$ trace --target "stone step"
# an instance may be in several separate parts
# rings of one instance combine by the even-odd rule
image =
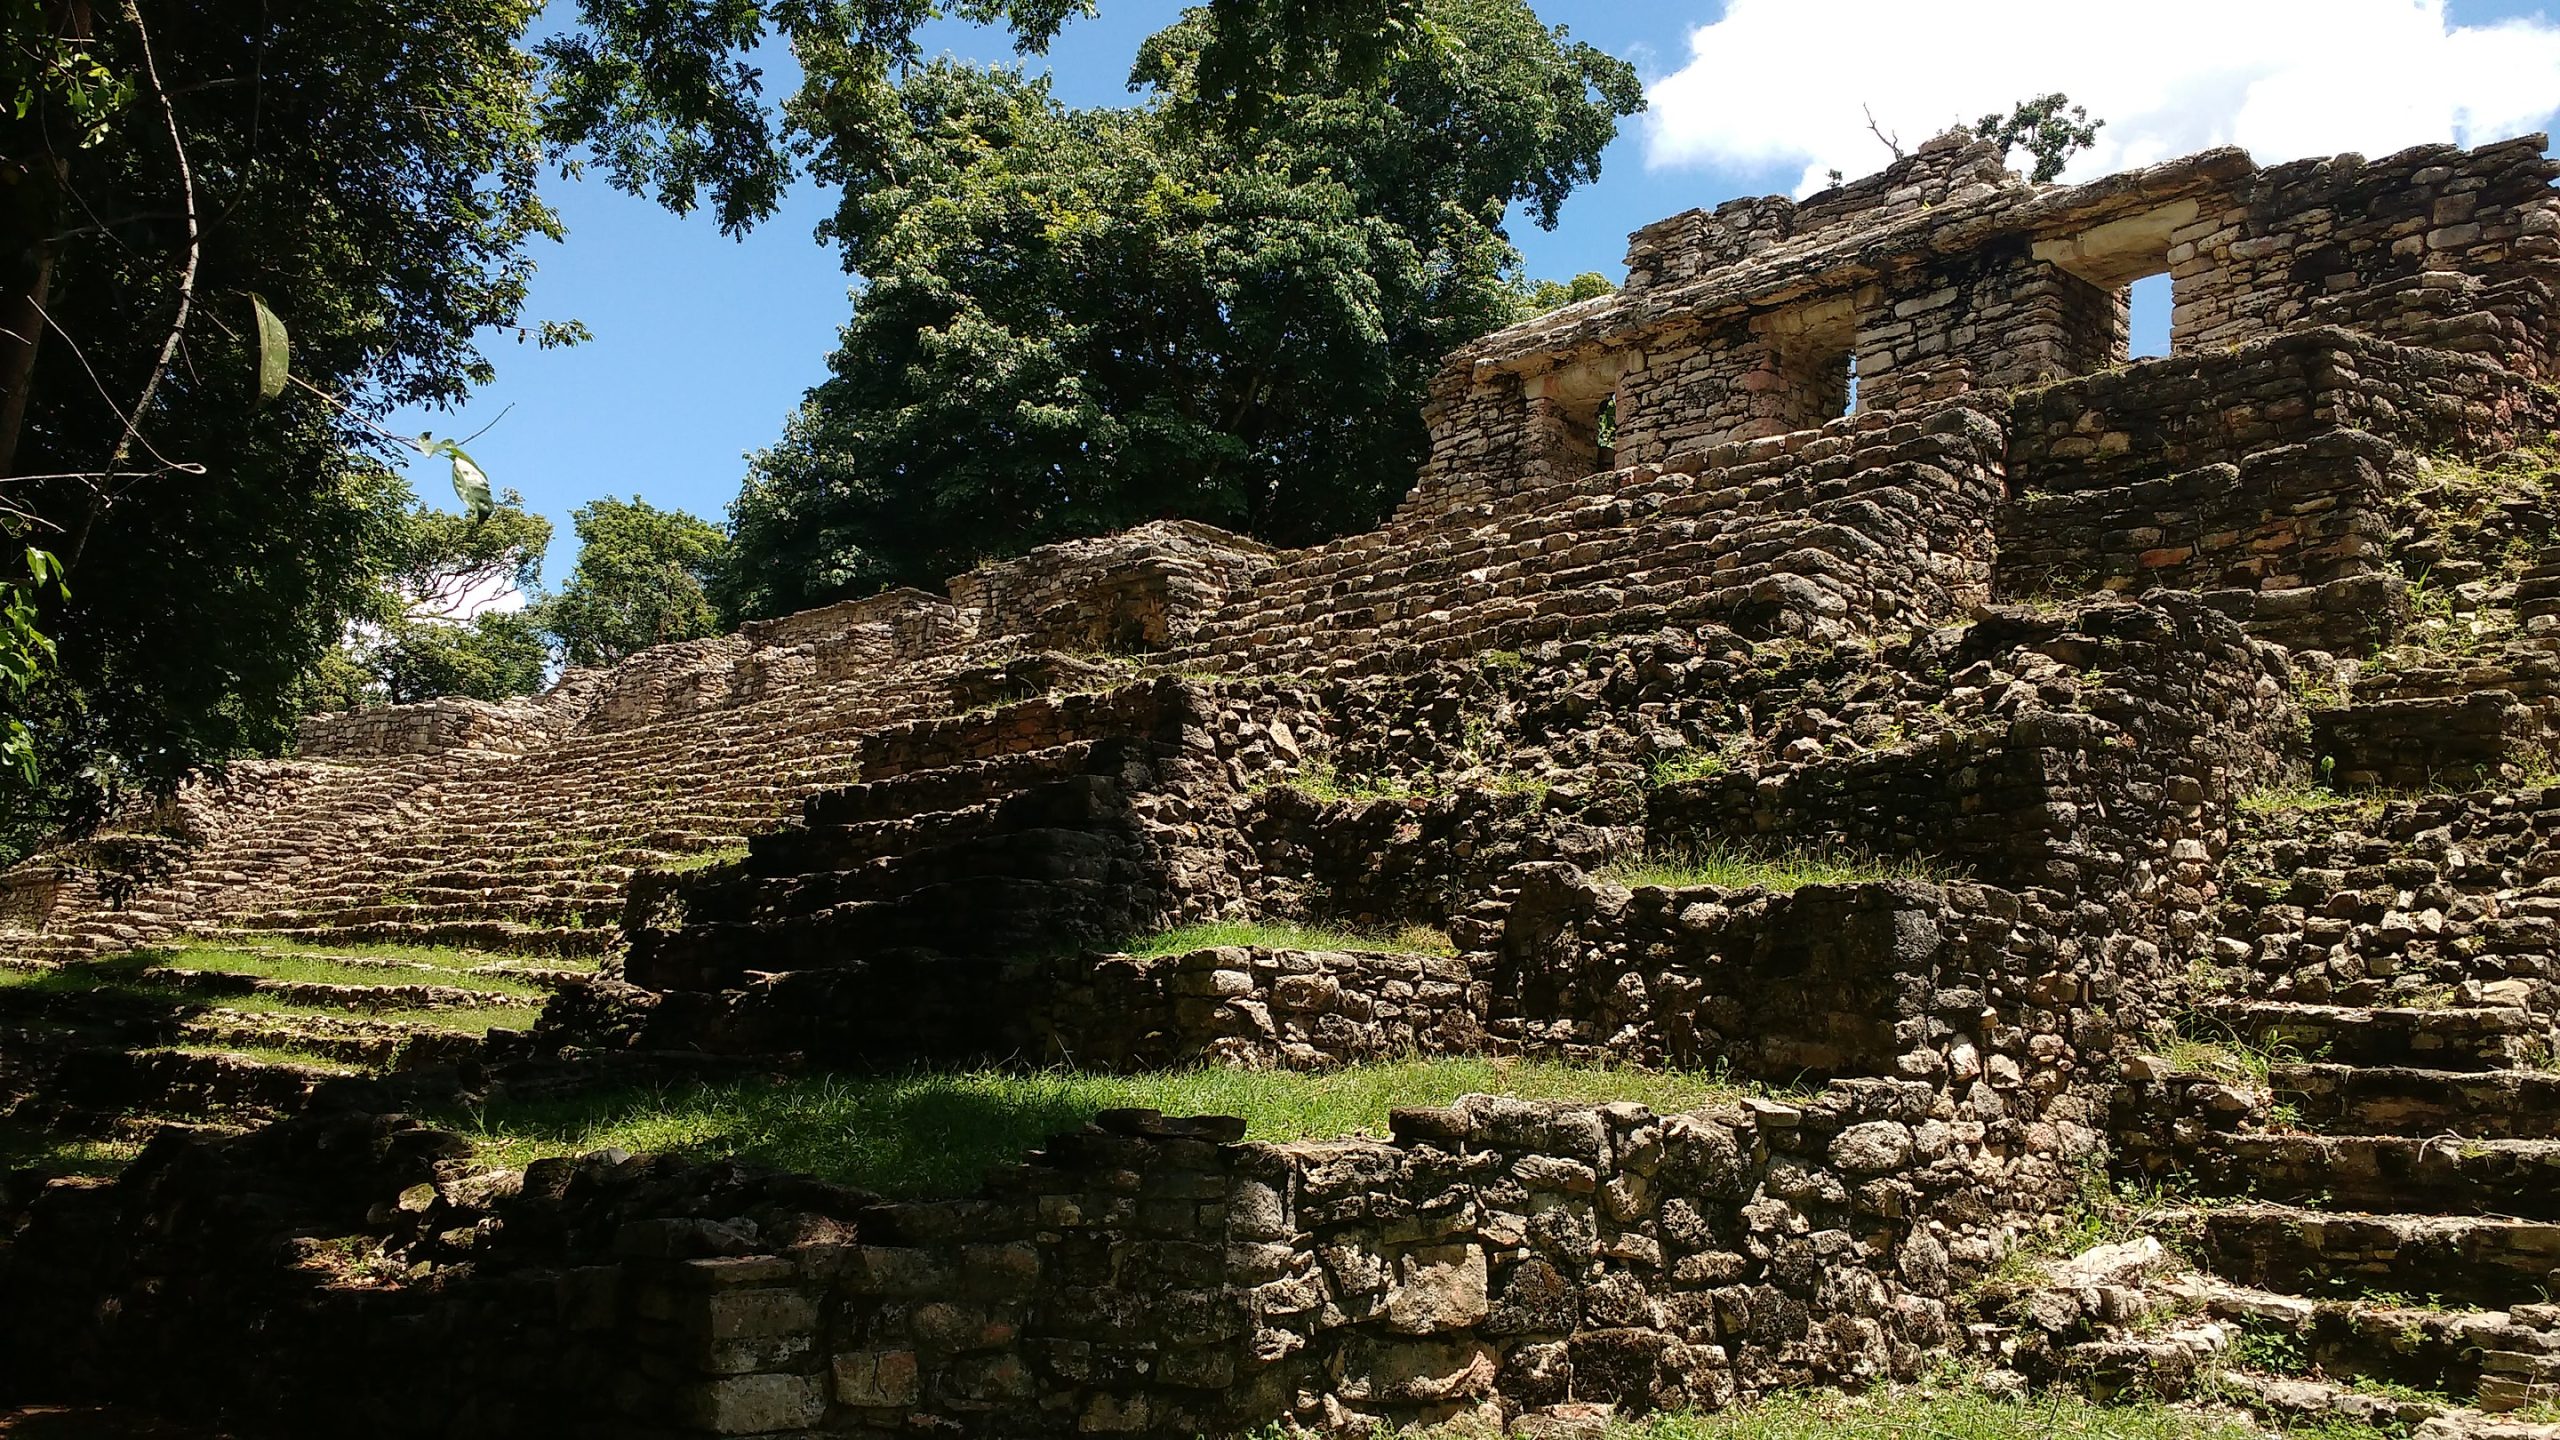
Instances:
[[[2450,1070],[2494,1070],[2547,1061],[2553,1053],[2553,1021],[2518,1007],[2466,1007],[2375,1009],[2275,1001],[2214,1001],[2199,1010],[2216,1027],[2250,1045],[2286,1057],[2385,1066],[2411,1065]]]
[[[432,1024],[234,1011],[220,1008],[188,1017],[178,1025],[174,1043],[187,1048],[289,1050],[373,1070],[416,1070],[463,1063],[479,1056],[486,1046],[481,1036],[437,1029]]]
[[[325,1060],[291,1061],[228,1052],[239,1042],[202,1048],[118,1044],[81,1033],[0,1025],[0,1050],[9,1054],[9,1094],[2,1096],[19,1120],[87,1127],[89,1133],[104,1133],[122,1116],[140,1114],[228,1123],[250,1123],[303,1110],[324,1086],[358,1104],[388,1105],[388,1098],[348,1065]]]
[[[2268,1088],[2280,1103],[2291,1105],[2310,1129],[2338,1133],[2423,1136],[2450,1134],[2479,1139],[2560,1139],[2560,1072],[2513,1070],[2454,1072],[2395,1066],[2357,1066],[2329,1063],[2286,1063],[2270,1067]]]
[[[2269,1202],[2167,1208],[2151,1218],[2153,1228],[2178,1238],[2195,1260],[2219,1276],[2244,1285],[2323,1298],[2424,1289],[2454,1304],[2494,1308],[2539,1302],[2560,1286],[2560,1223],[2523,1219],[2380,1213],[2332,1213]]]
[[[2193,1160],[2188,1177],[2201,1193],[2250,1196],[2265,1200],[2359,1209],[2429,1209],[2560,1221],[2560,1140],[2298,1134],[2219,1134]]]
[[[803,806],[802,823],[811,830],[903,819],[921,813],[956,810],[1086,770],[1096,742],[1080,742],[1018,751],[986,759],[919,771],[834,790],[811,797]],[[760,850],[794,832],[785,831],[751,842]]]
[[[2184,1307],[2252,1334],[2291,1335],[2307,1367],[2330,1379],[2367,1379],[2464,1400],[2486,1413],[2503,1413],[2560,1399],[2560,1307],[2544,1304],[2521,1305],[2505,1310],[2466,1310],[2425,1304],[2424,1294],[2406,1297],[2410,1304],[2312,1299],[2232,1285],[2208,1276],[2185,1276],[2165,1287]]]
[[[2560,1424],[2543,1424],[2502,1419],[2465,1406],[2437,1400],[2360,1389],[2328,1380],[2266,1375],[2241,1370],[2226,1370],[2214,1377],[2217,1398],[2242,1407],[2289,1430],[2350,1427],[2383,1434],[2409,1436],[2411,1440],[2560,1440]]]

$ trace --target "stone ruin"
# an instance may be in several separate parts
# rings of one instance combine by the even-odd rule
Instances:
[[[2429,1435],[2560,1435],[2512,1415],[2560,1399],[2560,784],[2560,521],[2551,504],[2560,171],[2534,138],[2263,167],[2227,149],[2075,187],[2026,184],[1988,146],[1944,139],[1866,181],[1681,214],[1632,237],[1627,288],[1484,339],[1451,359],[1431,393],[1429,462],[1381,530],[1290,553],[1183,522],[1053,547],[958,578],[660,649],[505,707],[453,701],[311,720],[298,758],[246,764],[107,837],[154,860],[138,881],[67,844],[0,878],[0,948],[20,968],[75,966],[191,934],[461,944],[548,956],[560,989],[538,1023],[400,1074],[345,1083],[0,1011],[0,1099],[63,1127],[212,1102],[282,1118],[239,1137],[165,1135],[118,1180],[6,1188],[0,1398],[113,1395],[271,1435],[1166,1436],[1460,1421],[1551,1437],[1615,1414],[1909,1378],[1953,1354],[2017,1383],[2186,1394],[2249,1332],[2287,1336],[2318,1374],[2219,1378],[2264,1413],[2387,1420]],[[889,1201],[794,1176],[610,1152],[498,1171],[399,1111],[425,1097],[777,1064],[883,1069],[976,1062],[1323,1067],[1413,1053],[1711,1068],[1796,1092],[1690,1112],[1485,1098],[1397,1115],[1391,1137],[1275,1146],[1222,1119],[1115,1112],[945,1201]],[[1626,858],[1755,846],[1927,861],[1933,874],[1785,890],[1618,883]],[[1235,916],[1444,929],[1454,956],[1227,947],[1162,957],[1123,953],[1129,938]],[[2024,1283],[2002,1267],[2106,1171],[2172,1183],[2144,1241],[2081,1257]],[[2165,273],[2175,303],[2167,356],[2130,359],[2128,286]],[[2167,1057],[2199,1031],[2274,1054],[2263,1074],[2213,1073]],[[346,1235],[399,1259],[403,1279],[355,1282],[314,1259]],[[2288,802],[2315,777],[2347,800]]]

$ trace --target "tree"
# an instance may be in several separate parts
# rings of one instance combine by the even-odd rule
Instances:
[[[538,608],[539,621],[557,637],[566,664],[609,667],[650,646],[717,634],[721,622],[707,594],[707,584],[728,559],[728,539],[719,528],[681,511],[656,509],[637,497],[627,503],[608,496],[577,509],[572,517],[582,546],[577,564],[561,592]]]
[[[386,599],[396,606],[396,618],[411,621],[466,619],[506,592],[533,597],[554,528],[548,519],[525,511],[522,496],[511,489],[499,494],[486,514],[474,515],[418,506],[407,513],[384,585]]]
[[[1982,117],[1972,128],[1977,137],[1999,144],[2005,152],[2023,148],[2036,162],[2030,178],[2039,183],[2053,181],[2063,172],[2072,154],[2095,147],[2097,133],[2106,122],[2089,120],[2085,107],[2071,104],[2067,95],[2057,92],[2018,102],[2005,119],[1995,112]]]
[[[366,447],[381,439],[367,422],[403,403],[456,401],[492,372],[474,334],[515,324],[530,266],[527,241],[558,230],[537,196],[536,64],[516,46],[535,7],[527,0],[324,0],[284,8],[237,0],[87,7],[72,0],[9,0],[8,83],[64,75],[8,124],[12,204],[0,210],[0,326],[16,337],[0,358],[16,455],[0,487],[5,537],[58,555],[69,583],[37,606],[58,658],[10,717],[27,727],[43,779],[0,794],[0,809],[52,823],[96,814],[117,789],[163,789],[212,760],[274,748],[287,738],[306,674],[370,603],[399,543],[407,489]],[[289,328],[293,387],[267,399],[260,300]]]
[[[465,622],[423,620],[402,622],[380,638],[367,653],[369,671],[379,681],[381,698],[395,705],[449,696],[495,701],[536,692],[543,686],[552,652],[536,618],[521,612],[484,612]]]
[[[1515,316],[1517,257],[1502,226],[1515,203],[1543,223],[1597,167],[1619,119],[1643,105],[1632,69],[1541,24],[1521,0],[1428,0],[1414,42],[1366,67],[1333,48],[1310,51],[1288,90],[1257,94],[1254,123],[1235,122],[1199,80],[1225,11],[1282,14],[1277,2],[1192,11],[1144,46],[1134,75],[1155,97],[1134,109],[1069,111],[1034,77],[944,63],[922,67],[893,89],[827,85],[797,115],[818,140],[814,169],[845,192],[827,229],[862,282],[827,381],[811,392],[779,444],[757,456],[730,517],[738,549],[721,597],[737,615],[778,613],[897,583],[932,584],[986,556],[1175,515],[1297,544],[1373,524],[1408,486],[1425,444],[1418,412],[1443,355]]]
[[[1515,288],[1515,321],[1526,321],[1568,306],[1615,294],[1619,288],[1602,274],[1587,271],[1568,282],[1546,280],[1517,282]]]
[[[293,697],[298,714],[366,708],[456,695],[492,701],[539,690],[549,671],[550,645],[536,617],[538,577],[552,533],[550,521],[524,511],[521,496],[511,490],[496,496],[487,514],[473,517],[415,505],[404,511],[383,551],[375,589],[352,615],[341,643],[318,657],[297,683]],[[527,602],[520,612],[494,610],[511,594]]]

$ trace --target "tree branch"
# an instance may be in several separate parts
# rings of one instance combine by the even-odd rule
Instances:
[[[124,0],[124,14],[136,32],[143,75],[166,126],[181,184],[187,231],[186,251],[178,282],[178,303],[171,327],[105,468],[110,482],[132,448],[151,403],[182,342],[190,315],[201,253],[196,186],[174,105],[160,78],[148,31],[136,0]],[[103,489],[93,491],[91,504],[63,562],[66,567],[76,564],[105,500]]]
[[[1883,131],[1872,113],[1871,107],[1862,103],[1862,110],[1865,114],[1870,132],[1891,151],[1896,162],[1907,158],[1904,149],[1898,139],[1898,132],[1891,134]]]

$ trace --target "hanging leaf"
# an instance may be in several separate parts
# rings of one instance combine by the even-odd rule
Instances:
[[[250,291],[249,298],[253,308],[258,340],[258,393],[261,406],[276,399],[285,388],[289,369],[289,339],[286,327],[259,294]]]
[[[493,512],[494,502],[490,482],[484,471],[458,446],[448,441],[441,446],[451,459],[452,483],[456,494],[474,521],[485,520]]]

